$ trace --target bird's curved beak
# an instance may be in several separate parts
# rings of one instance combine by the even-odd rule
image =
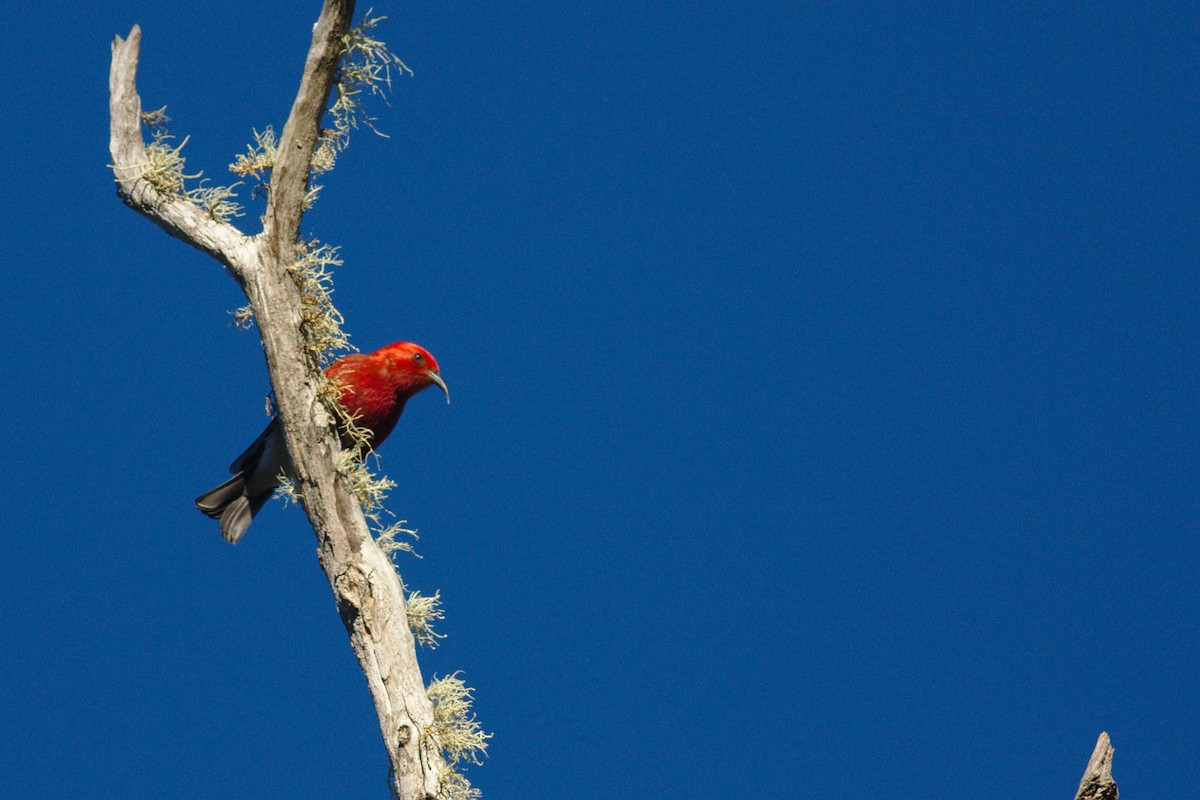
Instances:
[[[442,390],[445,395],[447,400],[447,404],[450,404],[450,396],[448,388],[445,382],[442,378],[439,373],[433,370],[428,370],[426,374],[434,384],[435,384]]]

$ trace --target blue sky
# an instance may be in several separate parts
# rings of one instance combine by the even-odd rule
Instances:
[[[455,401],[420,395],[382,450],[384,470],[399,483],[389,506],[421,531],[420,558],[401,562],[409,586],[444,595],[446,644],[420,656],[427,677],[462,669],[493,739],[489,763],[468,773],[488,797],[916,797],[1071,796],[1099,731],[1111,732],[1122,794],[1155,798],[1194,792],[1200,667],[1197,200],[1197,9],[1186,4],[862,4],[452,4],[380,6],[387,42],[414,70],[374,112],[389,138],[358,134],[302,230],[343,248],[336,298],[359,348],[412,339],[437,355]],[[231,327],[228,312],[245,302],[221,269],[119,204],[106,169],[108,42],[138,22],[144,31],[139,87],[147,109],[166,104],[193,168],[218,182],[253,130],[284,122],[319,4],[105,2],[2,9],[10,121],[1,135],[6,161],[3,294],[10,390],[3,394],[7,550],[0,572],[7,610],[0,623],[0,782],[13,797],[385,797],[385,763],[373,712],[299,510],[271,505],[235,549],[191,505],[262,426],[266,378],[257,336]]]

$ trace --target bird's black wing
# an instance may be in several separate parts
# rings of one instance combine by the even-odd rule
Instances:
[[[235,474],[245,470],[252,473],[254,465],[261,457],[267,441],[274,433],[280,422],[275,417],[254,441],[229,467],[230,472]]]

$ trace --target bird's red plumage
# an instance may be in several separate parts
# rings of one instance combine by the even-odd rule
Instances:
[[[399,419],[407,400],[420,391],[435,384],[429,373],[438,374],[439,368],[434,357],[418,345],[400,342],[392,344],[368,354],[350,354],[336,361],[326,370],[326,375],[342,386],[340,401],[354,419],[356,425],[374,432],[369,444],[375,448],[386,439]]]
[[[357,426],[372,431],[367,444],[377,448],[389,435],[399,419],[408,399],[429,386],[436,385],[449,395],[436,361],[428,351],[412,343],[396,342],[369,354],[352,354],[337,360],[326,369],[326,375],[341,386],[340,401],[354,419]],[[291,467],[278,420],[272,420],[271,424],[232,465],[233,478],[197,498],[196,505],[208,516],[221,519],[222,534],[231,542],[238,541],[253,518],[279,483],[280,472],[291,475]]]

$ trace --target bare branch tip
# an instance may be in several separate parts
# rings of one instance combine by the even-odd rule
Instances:
[[[141,30],[139,25],[135,23],[130,30],[128,35],[124,40],[119,34],[114,37],[112,47],[114,50],[119,47],[125,45],[136,48],[140,42],[141,34]]]
[[[1112,765],[1114,750],[1107,732],[1102,732],[1099,736],[1080,783],[1075,800],[1118,800],[1118,788],[1112,777]]]

